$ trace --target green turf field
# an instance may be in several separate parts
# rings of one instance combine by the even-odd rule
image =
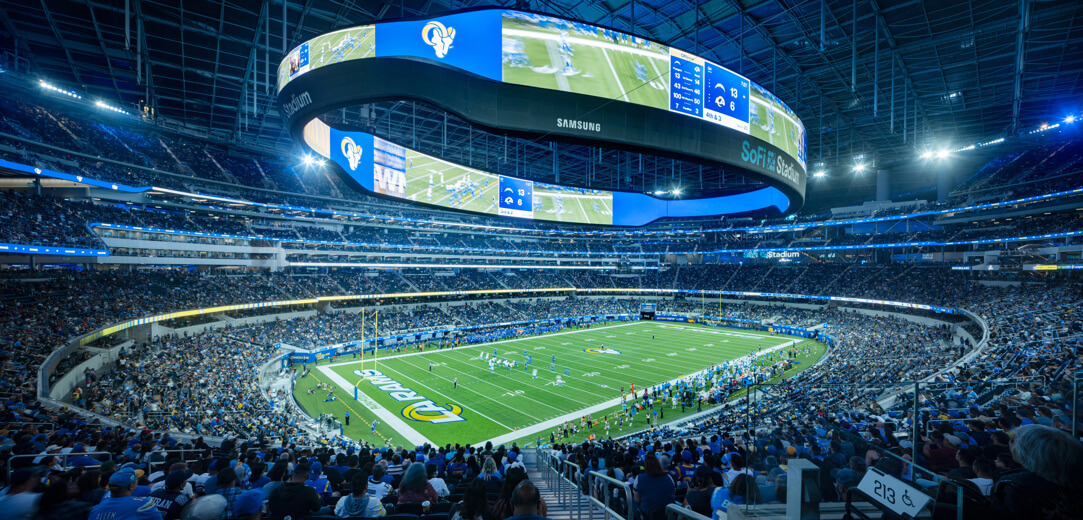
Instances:
[[[756,88],[751,88],[750,93],[750,132],[752,136],[764,140],[781,149],[795,159],[800,158],[799,152],[805,139],[804,130],[795,117],[776,102],[759,93]]]
[[[642,40],[613,39],[602,36],[596,27],[590,32],[556,19],[543,27],[534,22],[505,15],[503,22],[503,78],[505,82],[621,100],[667,110],[669,106],[669,75],[670,59],[667,47]]]
[[[534,218],[563,222],[612,225],[612,194],[607,192],[603,194],[597,193],[575,193],[547,188],[535,182],[534,189]]]
[[[433,158],[407,148],[406,188],[405,193],[408,200],[468,211],[497,215],[495,199],[499,184],[498,176]]]
[[[340,418],[349,410],[352,423],[344,429],[347,437],[382,444],[389,440],[395,444],[477,442],[493,439],[503,442],[518,440],[523,444],[540,436],[548,440],[548,433],[560,422],[591,413],[597,420],[619,408],[619,389],[634,383],[638,389],[693,374],[714,363],[741,357],[762,348],[774,347],[796,339],[764,333],[686,324],[636,321],[563,332],[478,346],[381,356],[375,364],[381,375],[366,381],[354,371],[373,369],[373,361],[345,361],[316,367],[308,377],[299,380],[295,393],[308,414],[330,413]],[[519,362],[518,369],[497,368],[492,373],[480,354],[492,354],[494,347],[502,357]],[[823,354],[823,346],[811,341],[805,344],[817,346],[798,368],[808,367]],[[306,391],[322,382],[334,389],[339,401],[326,402],[327,390]],[[642,419],[633,427],[626,424],[622,432],[612,427],[613,436],[646,427]],[[530,372],[523,369],[524,350],[534,358]],[[683,415],[667,410],[666,423]],[[353,384],[358,384],[360,400],[353,400]],[[556,355],[556,372],[550,371],[550,360]],[[372,420],[379,419],[375,434],[371,433]],[[564,381],[564,386],[557,386],[556,375]]]
[[[369,25],[340,30],[318,36],[309,42],[309,70],[345,61],[375,56],[375,26]],[[278,84],[280,88],[290,81],[288,64],[284,64],[278,70]]]

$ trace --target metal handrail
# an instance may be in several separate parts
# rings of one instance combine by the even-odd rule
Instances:
[[[56,457],[62,459],[62,466],[68,468],[67,459],[78,456],[88,456],[101,455],[109,456],[106,460],[111,460],[113,456],[112,452],[102,451],[94,451],[96,452],[68,453],[62,453],[54,454],[42,453],[18,455],[11,456],[5,469],[5,481],[10,481],[10,477],[12,472],[13,462],[19,459],[34,459],[40,457]]]
[[[670,504],[665,508],[666,520],[673,520],[684,519],[691,520],[711,520],[710,518],[683,507],[677,504]]]
[[[590,471],[588,474],[588,480],[591,490],[589,497],[590,501],[595,505],[602,507],[605,512],[605,519],[616,518],[620,520],[634,520],[635,508],[631,487],[627,482],[621,481],[608,476],[596,471]],[[610,506],[610,501],[613,495],[611,491],[615,488],[623,489],[627,508],[627,513],[623,517]],[[598,488],[598,484],[601,484],[601,494],[604,495],[604,501],[595,496],[595,492]],[[594,507],[590,508],[589,518],[593,519]]]

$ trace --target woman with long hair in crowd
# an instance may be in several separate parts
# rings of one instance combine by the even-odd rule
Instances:
[[[428,482],[427,473],[423,464],[418,463],[409,465],[400,483],[398,490],[398,504],[405,504],[409,503],[420,504],[427,501],[431,503],[439,502],[439,497],[432,485]]]
[[[495,490],[500,489],[503,478],[501,476],[496,465],[496,461],[494,457],[490,457],[485,459],[485,460],[478,478],[484,481],[488,488]]]
[[[492,514],[488,503],[487,496],[488,489],[486,483],[480,479],[474,479],[469,483],[464,491],[462,500],[454,506],[454,510],[450,516],[450,520],[492,520]]]

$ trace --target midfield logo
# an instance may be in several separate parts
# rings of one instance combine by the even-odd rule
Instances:
[[[585,348],[583,352],[591,353],[600,354],[604,354],[621,355],[621,351],[609,348]]]

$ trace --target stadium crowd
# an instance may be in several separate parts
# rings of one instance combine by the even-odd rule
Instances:
[[[820,467],[822,500],[844,501],[871,466],[935,492],[938,503],[961,492],[973,518],[1077,518],[1083,514],[1083,447],[1067,434],[1081,420],[1072,399],[1081,361],[1080,286],[1070,278],[1031,275],[1019,286],[984,285],[979,275],[911,264],[732,264],[671,267],[622,277],[594,271],[506,272],[439,270],[294,272],[215,275],[186,270],[62,270],[4,274],[0,286],[0,511],[10,518],[85,518],[97,513],[157,509],[163,518],[253,518],[265,508],[272,517],[363,516],[424,511],[456,518],[504,519],[515,513],[546,512],[526,477],[519,448],[465,445],[386,447],[344,442],[320,447],[291,410],[287,393],[260,388],[256,372],[282,342],[309,348],[376,334],[375,309],[303,307],[303,316],[257,324],[233,324],[263,311],[252,309],[163,323],[175,327],[214,324],[210,330],[133,341],[100,369],[85,369],[67,403],[106,416],[106,421],[38,401],[38,385],[47,389],[102,348],[117,347],[116,338],[101,338],[57,361],[49,381],[36,380],[48,355],[74,338],[109,324],[177,310],[331,295],[531,288],[673,288],[827,295],[910,302],[968,309],[988,321],[989,343],[978,353],[951,334],[962,318],[914,310],[913,315],[947,320],[940,326],[831,308],[783,308],[683,297],[658,299],[658,312],[717,314],[743,326],[818,326],[832,350],[820,363],[787,380],[772,381],[794,365],[783,352],[713,367],[673,387],[653,388],[634,407],[664,406],[668,399],[721,401],[752,383],[773,382],[686,423],[651,427],[624,437],[578,442],[554,437],[544,448],[585,493],[599,493],[584,477],[591,469],[632,485],[633,494],[615,496],[649,517],[671,502],[714,516],[730,507],[785,501],[787,462],[805,458]],[[100,248],[120,231],[87,225],[94,222],[254,237],[230,240],[279,241],[294,259],[318,240],[356,243],[317,246],[333,255],[397,248],[420,255],[493,249],[520,256],[690,251],[796,245],[851,245],[908,241],[989,239],[1080,230],[1081,214],[1065,213],[1002,221],[987,219],[937,228],[927,225],[865,235],[839,229],[757,234],[700,231],[719,227],[717,220],[657,225],[680,232],[643,241],[633,236],[589,237],[542,222],[486,235],[456,224],[504,225],[484,217],[443,215],[435,222],[425,210],[359,195],[328,174],[301,177],[290,166],[263,158],[238,156],[213,143],[102,122],[49,106],[0,97],[0,157],[19,163],[135,186],[151,185],[277,204],[326,207],[328,195],[348,210],[417,222],[318,219],[313,212],[257,218],[209,201],[200,210],[72,200],[20,191],[0,192],[0,242]],[[485,325],[580,316],[635,314],[638,300],[565,296],[507,301],[377,302],[381,336],[449,327],[468,328],[458,339],[467,343],[559,330],[559,322],[490,327]],[[1080,141],[1067,139],[994,160],[957,191],[954,206],[1079,187],[1073,172],[1083,159]],[[755,224],[793,224],[830,218],[818,215]],[[141,238],[178,240],[171,234],[140,231]],[[946,210],[950,205],[928,204],[904,211]],[[190,243],[219,243],[208,237],[187,236]],[[225,438],[214,447],[201,436]]]

